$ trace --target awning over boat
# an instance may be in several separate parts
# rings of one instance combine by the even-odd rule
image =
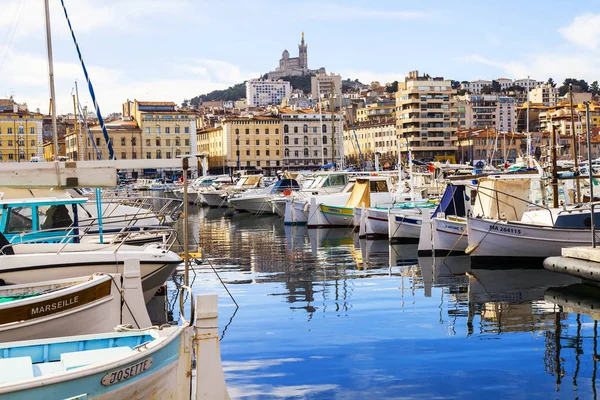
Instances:
[[[464,196],[465,190],[465,186],[461,185],[456,186],[454,185],[448,185],[441,200],[432,217],[436,217],[438,213],[442,212],[446,215],[453,215],[462,217],[466,216],[465,207],[465,200]]]
[[[323,165],[318,168],[320,169],[324,169],[331,168],[335,167],[335,163],[330,163]]]
[[[348,207],[356,207],[360,206],[365,207],[370,207],[370,181],[367,179],[357,179],[350,196],[345,206]]]

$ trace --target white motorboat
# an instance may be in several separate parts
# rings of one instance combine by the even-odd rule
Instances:
[[[334,199],[336,194],[345,193],[349,193],[352,189],[354,182],[351,182],[347,172],[325,172],[316,174],[306,179],[302,189],[294,193],[286,199],[284,215],[284,223],[287,225],[299,225],[308,223],[308,209],[311,197],[317,197],[317,204],[321,201],[332,201],[329,199]],[[344,203],[350,195],[346,196],[342,196],[339,198],[345,198]]]
[[[274,184],[263,189],[257,192],[243,193],[237,193],[232,195],[228,200],[230,206],[239,211],[246,211],[258,215],[269,215],[273,214],[273,209],[270,201],[272,198],[281,194],[288,196],[294,191],[298,190],[300,187],[298,183],[295,179],[290,179],[284,178],[279,180]]]
[[[0,277],[6,284],[23,284],[56,279],[65,279],[93,274],[97,272],[108,273],[122,273],[125,260],[129,258],[139,259],[142,278],[142,284],[145,302],[149,301],[160,287],[169,277],[182,261],[180,256],[157,245],[149,244],[142,247],[136,246],[112,244],[72,243],[53,243],[9,244],[4,237],[0,234],[0,243],[4,242],[0,250]]]
[[[130,324],[136,329],[149,327],[151,323],[143,299],[139,262],[129,258],[124,268],[124,274],[95,274],[88,276],[17,285],[0,285],[0,342],[37,339],[70,335],[100,333],[112,331],[119,324]]]
[[[229,206],[227,201],[229,196],[234,193],[239,193],[263,187],[262,182],[263,175],[261,173],[257,175],[242,175],[235,185],[223,186],[217,189],[204,191],[200,192],[202,204],[217,208]]]

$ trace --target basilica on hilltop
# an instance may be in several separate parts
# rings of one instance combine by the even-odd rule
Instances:
[[[273,71],[272,71],[267,74],[269,79],[279,79],[288,76],[305,76],[325,73],[325,68],[322,67],[317,70],[312,70],[308,68],[308,63],[307,46],[304,39],[304,31],[302,34],[301,42],[298,46],[299,50],[299,57],[290,57],[288,50],[283,50],[282,57],[279,62],[279,66]]]

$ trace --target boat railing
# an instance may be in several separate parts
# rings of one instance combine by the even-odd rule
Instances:
[[[497,219],[503,219],[500,215],[500,204],[505,205],[510,208],[511,208],[516,217],[518,215],[517,211],[514,205],[499,199],[499,195],[493,196],[480,190],[478,186],[466,185],[468,188],[476,190],[477,194],[476,196],[476,200],[479,200],[483,210],[484,206],[480,197],[481,196],[485,196],[490,198],[496,202],[496,206],[498,211]],[[487,188],[482,188],[486,191],[491,191],[497,194],[501,194],[510,198],[515,199],[522,202],[527,204],[528,206],[532,206],[538,209],[544,210],[549,213],[552,225],[555,225],[554,215],[551,210],[547,207],[542,205],[537,204],[531,201],[494,188]]]
[[[56,254],[62,253],[68,244],[77,243],[97,243],[107,245],[116,245],[112,252],[117,252],[123,244],[138,242],[159,241],[155,239],[160,238],[160,247],[169,251],[178,240],[178,233],[174,228],[162,226],[157,226],[145,227],[141,230],[135,231],[122,229],[121,231],[112,233],[93,232],[89,232],[90,227],[71,226],[67,229],[63,228],[55,228],[33,232],[34,237],[27,237],[32,232],[25,232],[20,235],[18,240],[14,239],[9,243],[0,248],[0,255],[10,254],[6,250],[17,245],[37,244],[46,243],[63,244],[56,252]],[[146,234],[146,239],[140,236]]]

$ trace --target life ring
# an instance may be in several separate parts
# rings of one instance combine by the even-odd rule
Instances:
[[[287,189],[283,191],[283,195],[286,196],[290,196],[292,193],[293,192],[289,189]]]
[[[428,171],[432,173],[435,171],[435,168],[433,164],[429,164],[428,167]]]

